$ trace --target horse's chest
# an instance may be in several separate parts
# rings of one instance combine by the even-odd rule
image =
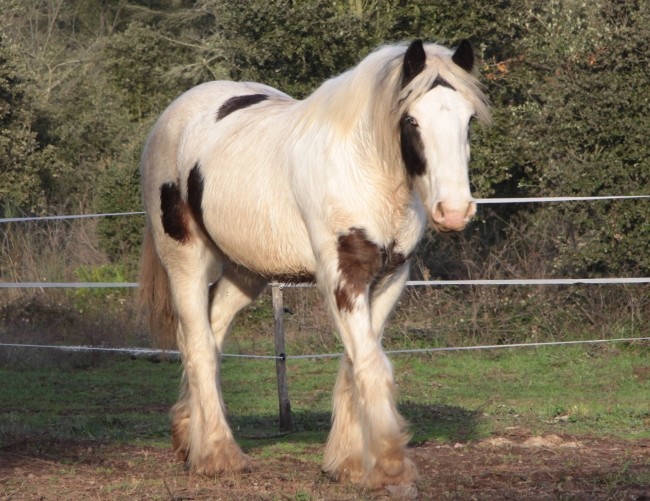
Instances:
[[[396,222],[394,229],[394,238],[391,247],[395,253],[400,253],[406,255],[410,255],[414,250],[424,233],[427,223],[427,216],[424,208],[417,197],[413,197],[401,216]]]

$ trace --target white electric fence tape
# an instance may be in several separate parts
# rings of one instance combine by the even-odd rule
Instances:
[[[587,196],[583,197],[577,196],[555,197],[492,198],[483,198],[475,199],[476,204],[498,204],[521,203],[547,203],[560,202],[583,201],[617,200],[632,199],[645,199],[650,198],[650,195],[622,195],[620,196]],[[141,215],[146,214],[142,211],[132,211],[134,212],[85,214],[79,215],[60,215],[46,216],[20,217],[0,218],[0,223],[60,220],[118,216]]]

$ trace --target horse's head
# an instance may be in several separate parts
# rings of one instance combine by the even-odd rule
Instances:
[[[467,41],[461,42],[455,52],[445,54],[440,47],[434,46],[427,51],[420,41],[415,41],[407,49],[403,59],[401,89],[403,105],[400,111],[400,135],[402,158],[429,215],[430,224],[440,231],[461,231],[476,213],[476,204],[470,192],[468,165],[470,156],[469,141],[469,124],[472,117],[478,115],[482,118],[487,118],[487,109],[484,98],[471,74],[474,58],[471,46]]]

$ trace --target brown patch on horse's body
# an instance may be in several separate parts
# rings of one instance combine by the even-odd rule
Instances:
[[[160,188],[160,203],[162,224],[165,232],[172,238],[182,243],[188,242],[189,234],[189,217],[187,205],[182,198],[178,183],[169,182],[164,184]]]
[[[342,278],[334,293],[338,310],[352,311],[354,298],[363,293],[381,267],[381,255],[380,248],[367,237],[365,230],[358,228],[351,228],[348,234],[339,236],[337,248],[338,252],[339,268]]]
[[[351,228],[347,234],[339,236],[338,243],[338,248],[339,269],[342,279],[337,286],[334,292],[337,308],[341,311],[352,311],[354,307],[354,299],[363,293],[367,287],[381,278],[391,274],[405,264],[408,258],[402,252],[395,252],[396,241],[392,242],[390,246],[382,248],[369,239],[364,229],[356,228]]]
[[[183,200],[178,183],[169,182],[162,185],[160,189],[161,216],[164,232],[179,243],[189,243],[192,233],[196,233],[196,227],[214,244],[205,226],[202,205],[204,186],[204,180],[198,161],[188,174],[187,183],[187,201]],[[192,219],[197,226],[189,226]]]
[[[204,232],[207,233],[205,226],[202,208],[202,203],[204,187],[204,179],[200,169],[199,163],[197,162],[188,174],[187,185],[187,203],[193,218]]]

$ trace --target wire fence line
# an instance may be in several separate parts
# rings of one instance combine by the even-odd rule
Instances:
[[[535,348],[557,346],[614,343],[629,342],[650,342],[650,337],[629,337],[625,338],[586,340],[560,341],[486,345],[455,346],[408,349],[384,350],[387,355],[422,354],[441,352],[523,348]],[[117,348],[77,345],[52,345],[9,343],[0,343],[0,348],[37,349],[44,349],[78,353],[87,352],[97,352],[123,354],[139,357],[150,357],[154,356],[165,357],[172,359],[180,359],[181,353],[176,350],[167,350],[143,348]],[[282,361],[333,358],[338,358],[342,356],[342,352],[326,353],[291,355],[283,353],[278,355],[263,355],[224,353],[220,355],[225,358],[233,358]]]
[[[499,286],[504,285],[508,286],[547,285],[574,285],[639,284],[650,283],[650,277],[613,277],[611,278],[571,278],[549,279],[485,279],[463,280],[414,280],[406,282],[406,286],[414,287],[425,286],[465,286],[469,285],[490,286]],[[51,288],[135,288],[139,287],[139,282],[0,282],[0,289],[17,288],[21,289],[32,288],[46,289]],[[290,288],[316,287],[314,283],[294,283],[272,282],[271,287]]]
[[[585,201],[621,200],[646,199],[650,198],[650,195],[615,195],[613,196],[569,196],[545,197],[479,198],[474,200],[478,205],[499,204],[524,203],[553,203],[562,202]],[[132,211],[128,212],[96,213],[92,214],[67,215],[35,216],[0,218],[0,223],[7,223],[39,221],[67,220],[104,217],[126,216],[139,215],[146,215],[145,211]]]
[[[292,284],[272,282],[275,329],[275,355],[222,354],[223,357],[229,357],[247,359],[271,360],[275,362],[277,379],[280,423],[288,423],[288,429],[291,429],[291,412],[286,373],[286,360],[338,358],[342,353],[329,353],[294,355],[287,355],[284,351],[283,303],[282,296],[282,288],[311,286],[314,284]],[[619,284],[641,284],[650,282],[650,277],[582,279],[518,279],[496,280],[432,280],[407,282],[408,286],[454,286],[477,285],[481,286],[500,285],[520,286],[537,285]],[[491,345],[435,347],[412,349],[386,350],[388,355],[420,354],[441,352],[524,348],[628,342],[630,343],[650,341],[650,337],[629,337],[625,338],[539,342]],[[43,349],[73,352],[87,352],[124,353],[137,357],[162,356],[179,359],[181,356],[179,351],[167,351],[142,348],[117,348],[90,346],[66,346],[4,343],[0,343],[0,348],[27,349]],[[8,283],[0,283],[0,289],[17,288],[114,288],[121,287],[134,288],[139,286],[138,282],[16,282]],[[554,197],[477,199],[476,204],[538,203],[612,200],[635,199],[649,199],[650,195],[635,195],[631,196],[589,197]],[[123,216],[145,215],[144,211],[133,212],[30,217],[0,218],[0,223],[13,223],[35,221],[44,221]]]
[[[639,284],[650,283],[650,277],[615,277],[611,278],[516,279],[441,280],[407,281],[406,286],[463,286],[470,285],[489,286],[570,285],[593,284]],[[627,338],[511,344],[451,347],[441,347],[387,351],[388,354],[423,353],[451,351],[533,347],[596,343],[648,341],[649,337]],[[115,348],[84,346],[68,346],[0,343],[0,347],[53,349],[74,352],[119,352],[139,356],[152,356],[166,354],[167,356],[180,357],[179,352],[140,348]],[[623,195],[617,196],[499,198],[475,199],[477,204],[541,203],[637,199],[649,199],[650,195]],[[45,289],[58,288],[136,288],[140,285],[136,282],[0,282],[0,289],[18,288],[22,289],[29,288]],[[0,223],[78,219],[121,216],[144,215],[142,211],[88,214],[0,218]],[[287,355],[283,353],[274,355],[222,354],[227,357],[280,360],[325,358],[340,357],[341,353],[300,355]],[[271,286],[278,289],[315,286],[308,283],[287,283],[271,282]]]

